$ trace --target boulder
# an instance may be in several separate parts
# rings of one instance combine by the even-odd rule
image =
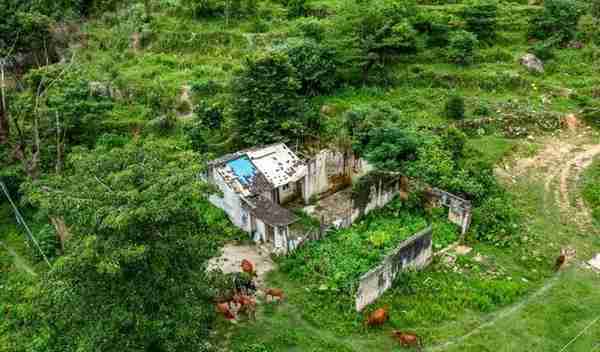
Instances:
[[[337,110],[334,106],[328,105],[323,105],[320,110],[320,113],[327,116],[332,116],[336,114]]]
[[[577,130],[578,127],[580,127],[580,123],[576,115],[574,114],[569,114],[563,118],[563,126],[567,128],[568,130],[573,131]]]
[[[526,54],[520,58],[520,64],[524,66],[529,70],[527,71],[538,73],[543,73],[544,69],[543,62],[538,58],[534,55],[530,53]]]

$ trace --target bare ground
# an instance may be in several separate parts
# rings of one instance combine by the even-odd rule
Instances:
[[[255,266],[257,277],[256,283],[259,288],[263,288],[265,281],[265,275],[275,267],[275,264],[270,257],[268,250],[264,249],[257,245],[248,245],[228,244],[224,246],[222,256],[214,258],[209,261],[209,270],[214,269],[220,269],[225,273],[241,272],[241,263],[244,258],[252,262]]]

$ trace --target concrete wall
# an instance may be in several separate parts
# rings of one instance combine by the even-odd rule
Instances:
[[[432,229],[429,227],[414,235],[400,244],[395,251],[385,257],[380,265],[363,275],[359,280],[359,286],[356,294],[355,307],[357,311],[360,311],[380,297],[385,291],[391,287],[395,278],[401,271],[409,269],[419,269],[424,267],[429,264],[432,256]]]
[[[291,200],[297,196],[297,187],[296,182],[292,182],[288,184],[287,185],[287,189],[283,186],[278,187],[280,205],[287,202]]]
[[[242,210],[241,199],[237,193],[236,193],[228,187],[222,178],[218,173],[213,173],[213,183],[219,188],[222,193],[222,197],[214,194],[209,197],[209,201],[214,205],[224,210],[234,224],[248,232],[250,221],[244,221],[243,215],[246,213]],[[248,216],[245,220],[249,220]]]
[[[326,150],[321,150],[314,158],[307,161],[307,174],[304,179],[303,196],[305,203],[308,203],[311,197],[326,192],[329,188],[329,184],[327,174],[326,160],[328,154]]]

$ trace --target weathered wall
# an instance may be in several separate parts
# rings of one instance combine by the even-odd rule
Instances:
[[[222,197],[214,194],[209,196],[209,201],[214,205],[224,210],[234,224],[248,232],[249,224],[247,213],[244,222],[243,212],[239,195],[229,188],[218,173],[213,173],[213,181],[216,185],[223,193]]]
[[[327,164],[326,162],[328,154],[326,150],[321,150],[314,158],[307,161],[307,174],[304,180],[303,192],[303,196],[305,203],[308,203],[311,197],[326,192],[329,188],[327,173]]]
[[[360,311],[380,297],[385,291],[391,287],[398,273],[407,269],[419,269],[424,267],[429,264],[432,256],[432,228],[430,226],[401,243],[394,252],[385,257],[380,265],[365,274],[360,278],[359,286],[356,295],[355,306],[357,311]]]

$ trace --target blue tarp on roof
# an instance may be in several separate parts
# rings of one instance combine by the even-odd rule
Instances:
[[[227,162],[227,164],[233,171],[241,183],[245,184],[249,184],[257,173],[257,170],[253,163],[245,156],[234,160]]]

